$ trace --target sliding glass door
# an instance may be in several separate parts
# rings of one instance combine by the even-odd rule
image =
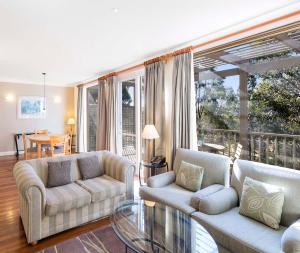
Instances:
[[[141,133],[141,85],[143,80],[141,76],[120,80],[119,85],[119,90],[120,112],[121,116],[119,127],[119,148],[121,155],[127,158],[137,164],[139,163],[141,155],[141,141],[140,139]]]

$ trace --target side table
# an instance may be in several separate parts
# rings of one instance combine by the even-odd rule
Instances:
[[[157,169],[158,169],[166,167],[168,172],[169,168],[168,170],[168,163],[166,162],[160,164],[148,162],[149,161],[141,161],[139,165],[139,178],[140,186],[142,186],[141,179],[141,171],[142,167],[146,168],[150,168],[150,176],[155,176],[156,174]]]

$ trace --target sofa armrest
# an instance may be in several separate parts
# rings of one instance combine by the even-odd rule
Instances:
[[[199,206],[199,202],[201,198],[202,199],[212,194],[225,188],[225,186],[223,185],[218,184],[214,184],[197,191],[197,192],[194,193],[191,199],[191,205],[194,209],[198,210]]]
[[[19,193],[28,201],[32,201],[30,194],[30,189],[35,188],[40,192],[42,198],[42,202],[43,206],[45,206],[46,200],[46,189],[44,184],[40,178],[36,173],[33,168],[29,163],[22,161],[24,162],[19,162],[14,166],[13,173]]]
[[[125,158],[117,155],[110,152],[108,152],[104,154],[103,159],[103,163],[105,174],[115,179],[125,183],[126,185],[126,193],[128,198],[132,198],[134,195],[134,180],[135,166],[132,162]]]
[[[155,176],[150,177],[147,181],[147,185],[152,188],[158,188],[166,186],[174,182],[175,182],[176,177],[174,171],[170,171],[170,172],[163,173]]]
[[[300,253],[300,218],[299,220],[292,224],[284,233],[281,239],[281,248],[283,252],[288,253]]]
[[[238,196],[236,190],[231,187],[229,188],[225,188],[212,194],[202,197],[199,198],[199,211],[205,213],[205,214],[214,215],[222,213],[227,211],[237,206],[238,204]]]
[[[13,172],[16,182],[19,194],[20,210],[20,214],[22,219],[23,225],[28,243],[40,240],[41,239],[42,227],[42,219],[44,216],[46,201],[46,190],[44,184],[40,178],[36,173],[33,168],[29,163],[23,161],[18,163],[14,167]]]

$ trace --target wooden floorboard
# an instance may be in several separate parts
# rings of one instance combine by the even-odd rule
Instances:
[[[104,219],[87,224],[61,233],[42,240],[35,246],[28,245],[26,239],[25,234],[20,216],[18,195],[16,185],[12,173],[13,167],[18,160],[13,156],[6,156],[4,157],[0,157],[0,253],[16,252],[25,253],[29,253],[36,252],[63,241],[100,227],[109,224],[109,219]]]

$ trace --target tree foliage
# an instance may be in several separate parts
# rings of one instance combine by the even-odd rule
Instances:
[[[122,88],[122,104],[126,105],[130,105],[132,101],[132,98],[128,90],[128,87],[124,85]]]
[[[224,86],[224,81],[221,79],[213,79],[215,80],[200,81],[195,83],[196,91],[196,105],[197,123],[197,127],[198,131],[202,128],[234,129],[237,129],[239,126],[239,100],[237,95],[232,88],[228,88]]]
[[[278,70],[274,70],[261,74],[251,75],[248,80],[249,106],[249,124],[252,131],[299,134],[300,118],[300,71],[299,67],[291,67],[293,68]]]

